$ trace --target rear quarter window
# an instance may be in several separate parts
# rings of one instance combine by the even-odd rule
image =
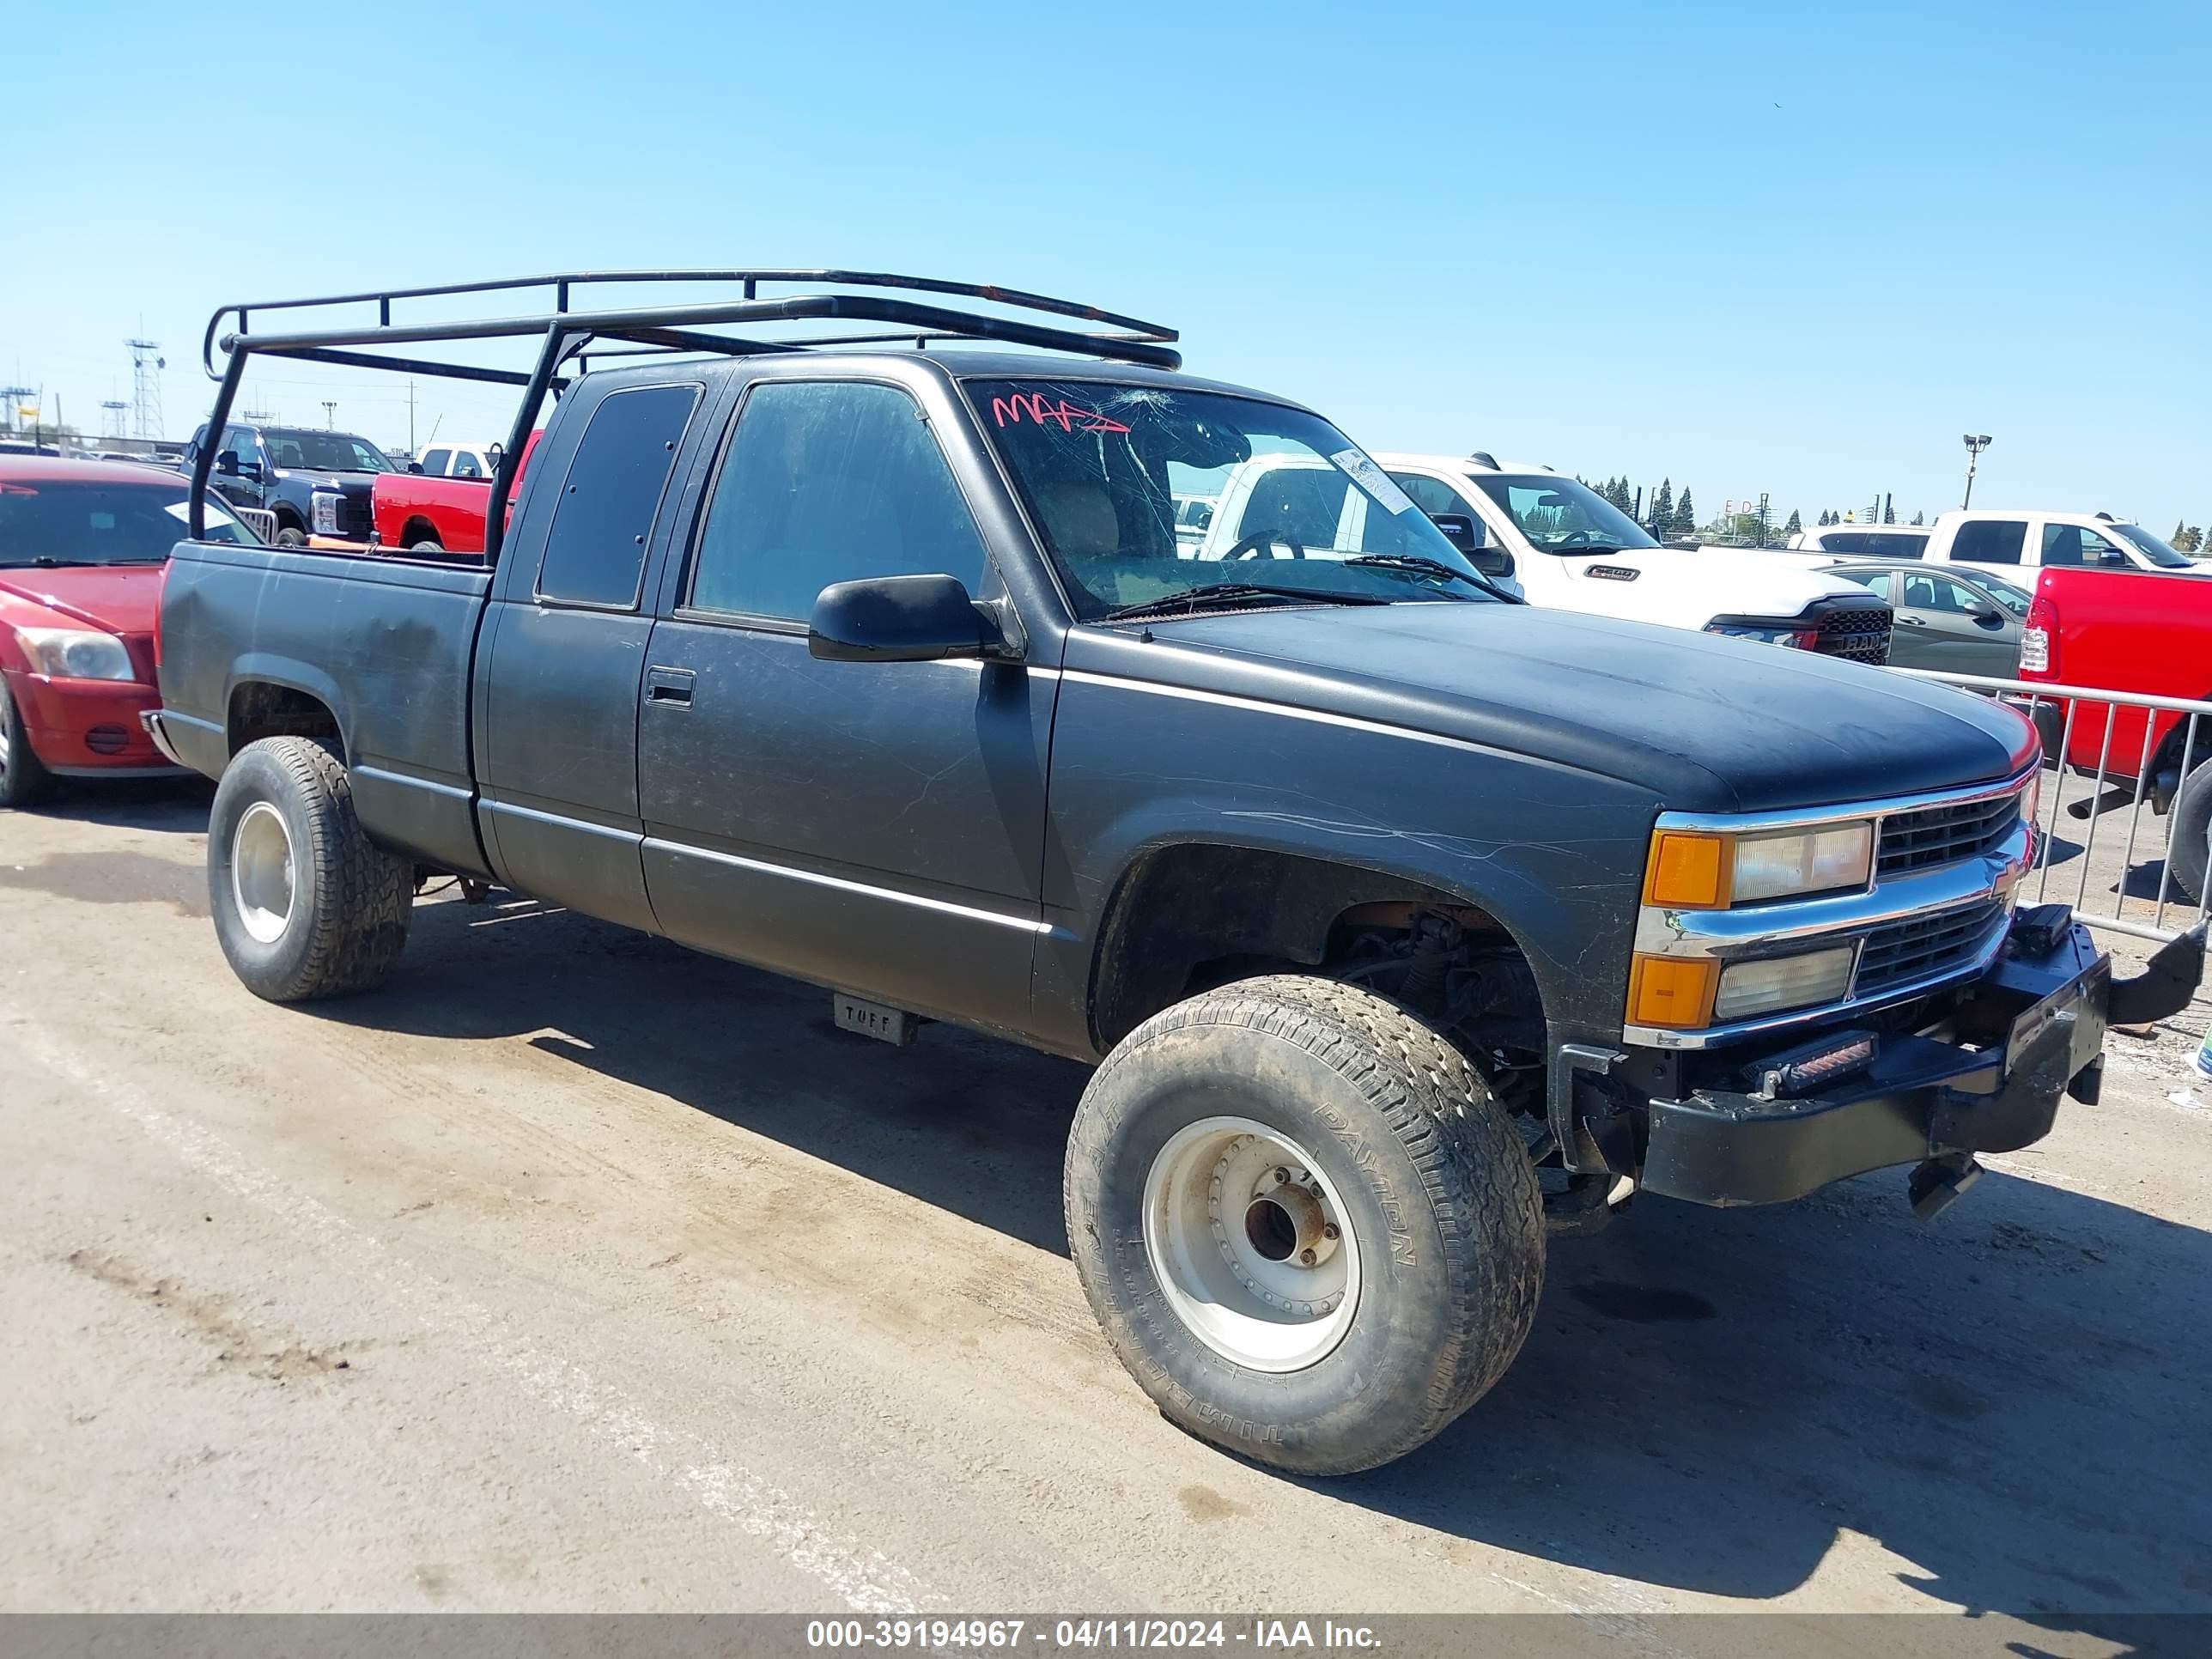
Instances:
[[[686,428],[700,397],[698,384],[621,389],[606,396],[592,411],[556,505],[537,581],[537,597],[551,603],[627,611],[636,606],[650,535]]]
[[[2027,529],[2026,520],[1979,520],[1960,525],[1954,539],[1950,556],[1960,561],[1986,563],[2020,564]]]

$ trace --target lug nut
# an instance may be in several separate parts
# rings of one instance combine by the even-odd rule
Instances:
[[[1299,1260],[1303,1265],[1312,1266],[1316,1261],[1316,1253],[1311,1249],[1306,1249],[1300,1253]]]
[[[1278,1167],[1273,1173],[1273,1180],[1278,1184],[1286,1184],[1290,1178],[1287,1169]]]
[[[1336,1240],[1340,1237],[1339,1226],[1334,1223],[1326,1223],[1322,1228],[1323,1237],[1329,1240]]]

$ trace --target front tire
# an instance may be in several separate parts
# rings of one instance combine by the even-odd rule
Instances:
[[[276,530],[275,540],[277,545],[289,548],[306,547],[308,539],[307,532],[296,526],[284,523]]]
[[[52,777],[33,751],[20,712],[6,686],[4,678],[0,678],[0,810],[28,807],[46,799],[52,791]]]
[[[2202,901],[2206,890],[2208,863],[2212,863],[2212,762],[2194,766],[2175,794],[2169,820],[2166,868],[2175,883],[2191,902]]]
[[[1193,1434],[1266,1464],[1305,1474],[1346,1474],[1392,1462],[1439,1432],[1495,1382],[1517,1352],[1533,1322],[1545,1258],[1540,1193],[1522,1138],[1462,1054],[1413,1014],[1369,991],[1308,976],[1276,975],[1231,984],[1164,1010],[1115,1046],[1086,1089],[1070,1136],[1064,1192],[1071,1249],[1087,1296],[1117,1355],[1168,1418]]]
[[[355,816],[347,769],[328,750],[308,738],[283,736],[252,743],[234,757],[218,785],[209,824],[210,902],[219,942],[237,977],[257,995],[276,1003],[304,1000],[370,988],[386,979],[403,950],[412,906],[413,869],[368,841]]]

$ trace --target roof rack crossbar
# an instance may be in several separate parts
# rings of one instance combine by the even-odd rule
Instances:
[[[330,348],[302,347],[267,353],[294,360],[516,386],[527,386],[532,377],[526,373],[471,365],[445,363],[422,360],[347,351]]]
[[[1164,348],[1178,337],[1175,330],[1081,303],[1002,287],[889,273],[787,268],[586,271],[224,305],[210,317],[203,342],[203,364],[211,378],[221,379],[216,352],[294,346],[506,337],[538,332],[556,321],[584,329],[671,326],[685,323],[789,320],[816,317],[841,317],[908,324],[934,337],[997,339],[1168,368],[1180,367],[1180,356]],[[413,325],[392,321],[393,301],[552,288],[556,308],[551,313]],[[956,296],[1103,325],[1110,332],[1054,327],[894,300],[878,295],[821,295],[763,300],[757,294],[761,283],[811,283]],[[591,284],[659,283],[726,284],[739,283],[744,300],[593,312],[570,309],[571,289]],[[255,335],[248,325],[255,314],[372,303],[377,307],[375,325]],[[743,350],[744,346],[699,344],[684,349]],[[236,319],[232,331],[217,337],[226,317]]]

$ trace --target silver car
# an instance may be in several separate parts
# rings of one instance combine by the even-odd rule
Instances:
[[[1867,586],[1891,604],[1895,617],[1887,661],[1892,665],[2008,678],[2016,677],[2022,627],[2033,598],[2027,591],[1982,570],[1960,571],[1957,567],[1851,560],[1827,567],[1832,572]]]

